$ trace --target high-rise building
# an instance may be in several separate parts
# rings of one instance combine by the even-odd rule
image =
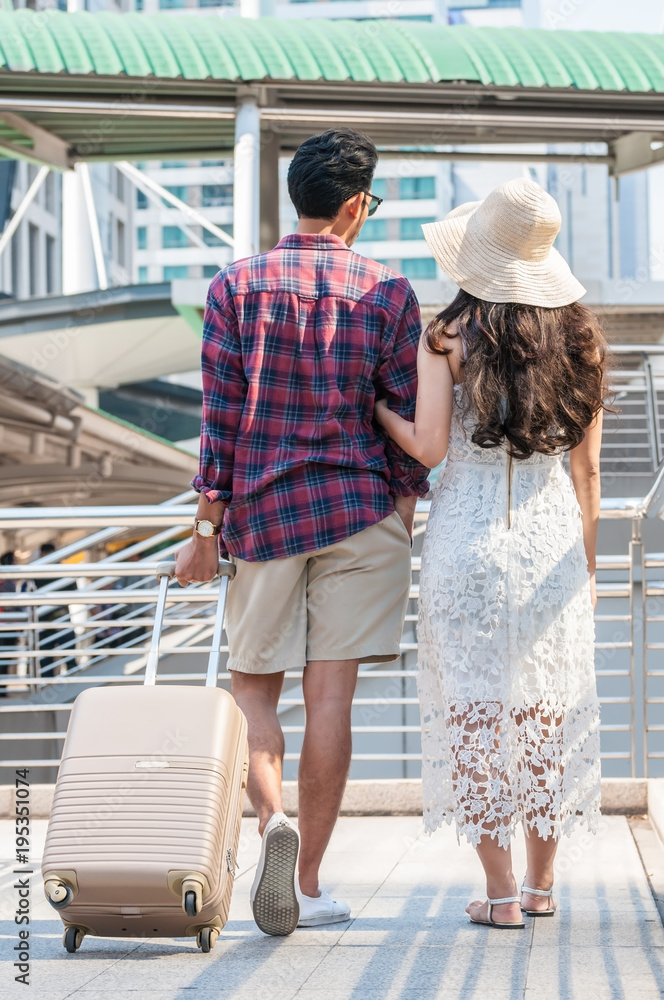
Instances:
[[[5,297],[25,298],[52,294],[61,290],[61,186],[58,174],[49,171],[6,250],[0,259],[0,293]],[[37,177],[39,168],[27,162],[5,161],[0,164],[0,228],[4,228],[5,224]]]
[[[522,173],[535,178],[557,199],[563,220],[557,247],[586,285],[621,280],[640,283],[664,277],[664,244],[655,242],[664,224],[664,167],[612,180],[605,166],[584,161],[584,156],[601,150],[579,144],[573,151],[574,163],[521,163],[465,159],[455,162],[449,147],[440,158],[412,153],[381,155],[373,190],[385,200],[377,214],[365,224],[355,249],[407,275],[424,304],[431,308],[448,300],[453,291],[433,260],[422,237],[421,224],[441,216],[461,202],[481,199],[498,183]],[[89,169],[106,279],[109,285],[159,283],[182,279],[208,279],[233,258],[230,246],[160,199],[136,188],[113,164],[91,164]],[[562,5],[556,0],[253,0],[264,12],[280,18],[388,18],[480,27],[534,27],[571,30],[588,27],[588,12],[599,0]],[[51,172],[19,228],[10,248],[0,259],[0,293],[24,298],[73,290],[63,267],[62,207],[71,196],[72,180]],[[195,208],[232,237],[233,172],[231,159],[212,161],[145,161],[140,168],[184,203]],[[242,0],[67,0],[86,5],[89,11],[176,11],[182,18],[207,14],[233,18],[247,12]],[[16,208],[38,169],[23,163],[0,170],[0,218]],[[82,211],[83,223],[73,235],[87,246],[82,258],[89,271],[79,279],[91,289],[100,283],[89,230]],[[287,157],[280,162],[280,234],[293,231],[297,221],[286,190]],[[64,7],[66,0],[14,0],[15,6]],[[658,30],[658,24],[628,22],[624,13],[622,29]],[[527,147],[533,153],[561,152],[561,147]],[[182,379],[189,387],[197,385],[197,375]],[[476,147],[478,155],[496,147]]]

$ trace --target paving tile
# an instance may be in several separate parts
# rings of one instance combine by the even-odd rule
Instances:
[[[71,987],[62,987],[58,990],[45,987],[44,983],[36,978],[33,972],[30,978],[30,983],[27,990],[21,985],[14,982],[14,990],[0,990],[0,1000],[19,1000],[20,996],[29,997],[37,997],[41,1000],[64,1000],[73,994]],[[6,983],[10,978],[6,974],[3,978]]]
[[[528,954],[528,948],[516,949],[508,947],[487,948],[489,934],[501,933],[494,931],[478,936],[474,947],[447,949],[422,947],[417,943],[408,948],[365,947],[334,949],[326,956],[306,982],[306,990],[318,990],[320,996],[326,996],[326,989],[330,987],[338,991],[352,989],[354,997],[365,999],[401,997],[403,990],[418,991],[425,996],[435,997],[442,988],[459,992],[475,990],[480,979],[484,979],[485,996],[489,997],[493,991],[515,991],[515,997],[525,988]]]
[[[582,989],[573,992],[562,994],[558,991],[558,986],[545,986],[539,985],[534,989],[527,988],[522,1000],[662,1000],[662,993],[658,990],[641,990],[637,992],[629,988],[625,991],[620,983],[607,987],[593,987],[592,992],[584,994]]]
[[[664,945],[643,949],[608,944],[597,947],[533,947],[527,978],[527,988],[533,997],[554,996],[568,1000],[639,1000],[649,992],[660,997],[664,994]]]
[[[99,997],[103,1000],[190,1000],[259,1000],[255,985],[250,991],[227,986],[221,979],[215,988],[202,990],[195,985],[188,987],[175,987],[165,990],[152,990],[125,988],[119,991],[111,990],[100,992],[94,986],[89,989],[77,990],[72,996],[81,1000],[94,1000]],[[293,1000],[298,992],[294,989],[283,991],[270,991],[269,986],[266,991],[262,991],[260,996],[275,1000]]]
[[[383,993],[363,992],[359,995],[354,988],[338,989],[334,987],[326,988],[324,992],[303,988],[297,993],[295,1000],[327,1000],[375,1000],[379,998],[387,1000],[522,1000],[522,991],[514,992],[511,987],[504,989],[491,989],[489,993],[485,983],[477,984],[468,988],[453,988],[446,980],[439,983],[430,983],[428,988],[424,989],[401,986],[391,992]],[[559,996],[554,1000],[563,1000]],[[645,1000],[652,1000],[649,996]]]
[[[434,895],[401,897],[391,896],[378,896],[371,900],[344,934],[339,943],[343,947],[381,945],[390,949],[409,948],[416,944],[419,948],[473,948],[480,938],[482,946],[518,949],[529,949],[532,937],[532,924],[528,923],[524,930],[511,932],[507,941],[504,932],[473,925],[464,910],[467,894],[460,898],[441,891]]]
[[[298,990],[329,951],[326,947],[284,947],[281,939],[262,937],[258,939],[231,940],[220,939],[211,953],[204,955],[188,942],[146,941],[126,959],[101,972],[93,984],[101,998],[111,991],[188,989],[212,992],[222,984],[228,996],[239,990],[253,993],[255,999],[272,1000],[273,995]]]
[[[595,899],[560,898],[557,914],[552,918],[534,918],[533,944],[534,948],[571,946],[581,949],[611,947],[655,947],[664,945],[661,923],[652,899],[627,899],[609,902],[603,893]]]

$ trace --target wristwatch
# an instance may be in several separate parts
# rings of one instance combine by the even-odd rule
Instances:
[[[209,538],[221,533],[221,525],[217,525],[209,520],[196,518],[194,524],[194,530],[202,537]]]

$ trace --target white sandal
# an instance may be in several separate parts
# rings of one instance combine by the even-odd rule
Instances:
[[[489,920],[476,920],[471,917],[470,920],[472,923],[485,925],[500,929],[525,929],[525,922],[505,922],[492,920],[492,909],[494,905],[516,902],[520,903],[521,897],[514,896],[494,899],[488,897],[487,901],[489,905],[488,914]]]
[[[523,883],[521,889],[522,894],[526,893],[536,897],[546,898],[550,898],[551,902],[550,908],[543,910],[535,910],[527,909],[521,906],[522,912],[529,916],[536,917],[550,917],[555,914],[556,908],[553,904],[552,891],[553,893],[553,884],[549,890],[542,890],[530,888]]]

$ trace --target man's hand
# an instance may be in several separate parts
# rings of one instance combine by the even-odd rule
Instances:
[[[185,587],[188,583],[199,582],[207,582],[213,579],[217,573],[219,561],[219,552],[218,537],[203,538],[195,532],[193,538],[179,550],[176,555],[175,575],[180,586]]]
[[[401,518],[412,540],[414,515],[417,499],[415,496],[407,497],[397,496],[394,497],[395,509]]]

